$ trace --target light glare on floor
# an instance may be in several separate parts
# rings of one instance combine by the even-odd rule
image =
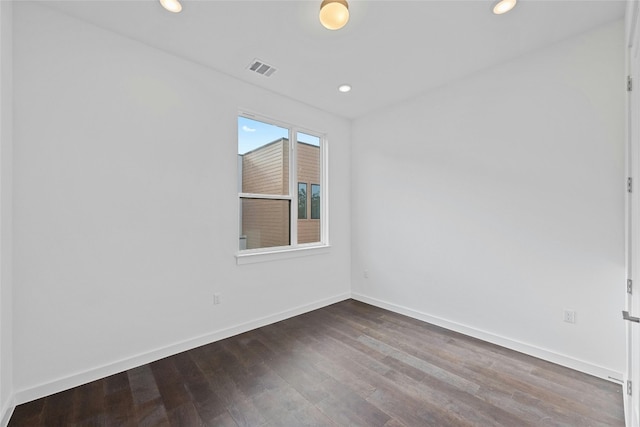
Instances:
[[[343,84],[338,87],[338,90],[343,93],[345,93],[351,91],[352,87],[351,86],[347,84]]]

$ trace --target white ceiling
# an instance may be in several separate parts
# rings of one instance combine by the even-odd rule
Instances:
[[[71,1],[46,1],[46,5],[71,15],[267,89],[347,118],[355,118],[534,50],[623,17],[626,2],[615,0],[521,0],[515,9],[506,15],[496,16],[491,13],[493,1],[419,0],[410,1],[388,0],[350,0],[351,21],[340,31],[330,31],[323,28],[318,20],[320,0],[276,1],[266,0],[256,1],[182,0],[183,10],[180,14],[167,13],[156,0],[102,1]],[[268,78],[248,71],[247,66],[256,57],[277,68],[277,72]],[[338,93],[337,85],[350,82],[354,89],[348,94]]]

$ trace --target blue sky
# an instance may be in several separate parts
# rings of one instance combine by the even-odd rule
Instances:
[[[247,118],[243,117],[238,117],[238,153],[243,154],[254,149],[283,137],[288,139],[288,129]],[[297,133],[298,141],[319,146],[319,138],[314,136],[301,133]]]

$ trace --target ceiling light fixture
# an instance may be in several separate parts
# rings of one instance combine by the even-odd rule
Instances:
[[[517,2],[517,0],[501,0],[494,6],[493,11],[494,14],[499,15],[503,14],[507,12],[508,12],[514,8]]]
[[[167,10],[171,12],[176,13],[180,12],[182,10],[182,6],[178,0],[159,0],[162,6]]]
[[[337,30],[345,26],[349,19],[349,15],[348,4],[346,0],[323,0],[321,4],[319,16],[320,21],[325,28],[332,30]]]
[[[343,84],[338,87],[338,89],[340,92],[345,93],[351,91],[352,88],[351,85],[347,84]]]

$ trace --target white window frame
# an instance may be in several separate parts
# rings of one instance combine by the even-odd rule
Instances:
[[[236,238],[236,260],[238,265],[312,255],[328,252],[330,247],[329,242],[329,227],[328,214],[329,210],[328,195],[328,141],[324,133],[308,129],[245,110],[240,110],[236,118],[242,117],[289,129],[289,195],[258,194],[238,192],[237,230],[241,229],[242,198],[281,200],[290,200],[290,245],[274,247],[240,250]],[[298,187],[297,164],[297,133],[302,133],[318,137],[320,141],[320,241],[311,243],[298,244]],[[236,180],[238,180],[239,172],[237,169],[236,174]],[[236,146],[238,142],[238,135],[236,135]]]

